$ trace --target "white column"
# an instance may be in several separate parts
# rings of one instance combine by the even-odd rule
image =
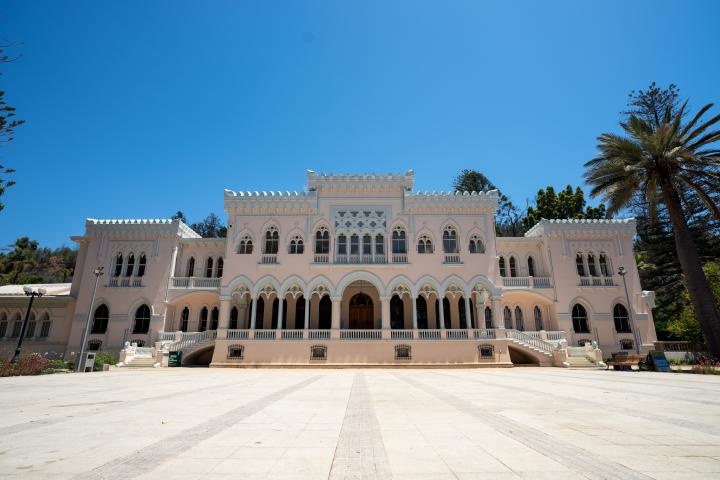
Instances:
[[[443,331],[445,328],[444,307],[444,295],[443,297],[439,297],[437,301],[438,303],[438,310],[440,317],[440,327]]]
[[[469,296],[465,295],[464,300],[465,300],[466,320],[466,326],[467,330],[472,328],[472,324],[471,319],[472,317],[470,309],[471,307]]]
[[[278,308],[277,325],[276,329],[278,330],[282,330],[283,326],[283,308],[284,298],[280,298],[278,295]]]
[[[337,297],[331,297],[332,307],[332,321],[331,328],[336,330],[340,329],[341,325],[340,326],[341,320],[341,303],[342,299]]]
[[[413,330],[417,330],[418,328],[417,315],[417,303],[416,301],[417,299],[414,295],[412,298],[412,312]]]
[[[229,326],[229,321],[231,305],[231,297],[227,296],[221,296],[220,299],[219,325],[218,329],[227,329]]]
[[[252,297],[252,305],[251,316],[250,329],[254,330],[256,328],[257,306],[257,299],[256,297]]]
[[[302,297],[305,299],[304,310],[304,328],[305,330],[309,329],[310,306],[310,298],[308,298]]]
[[[502,310],[501,297],[492,297],[492,304],[493,324],[494,322],[493,328],[505,329],[504,323],[503,314]]]
[[[386,296],[380,297],[381,303],[381,315],[382,329],[386,330],[391,328],[391,321],[390,316],[391,318],[390,305],[390,298]]]

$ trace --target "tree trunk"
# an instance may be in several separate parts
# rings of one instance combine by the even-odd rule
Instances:
[[[709,349],[713,356],[720,357],[720,316],[716,308],[714,298],[706,277],[705,277],[695,243],[691,235],[684,217],[678,194],[672,186],[672,182],[669,175],[661,175],[660,184],[663,197],[673,228],[678,259],[681,266],[695,315],[698,320]]]

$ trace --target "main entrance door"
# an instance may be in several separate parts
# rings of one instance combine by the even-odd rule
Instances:
[[[351,298],[349,305],[349,329],[374,329],[373,314],[373,303],[370,297],[362,293],[358,293]]]

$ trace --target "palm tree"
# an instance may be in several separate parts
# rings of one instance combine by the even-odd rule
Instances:
[[[716,193],[720,190],[720,146],[716,143],[720,138],[720,130],[710,130],[720,119],[720,114],[702,123],[702,117],[714,104],[705,105],[689,122],[684,123],[687,101],[676,111],[669,105],[658,122],[632,115],[620,124],[626,135],[604,133],[598,137],[599,154],[586,164],[585,180],[593,187],[590,195],[603,197],[608,206],[608,215],[613,214],[628,206],[634,195],[645,196],[650,206],[651,217],[655,215],[658,202],[662,202],[665,206],[673,228],[678,259],[683,271],[691,302],[711,353],[720,357],[720,319],[710,287],[704,274],[698,252],[684,215],[682,202],[690,198],[699,198],[716,218],[720,219],[720,210],[714,202]]]

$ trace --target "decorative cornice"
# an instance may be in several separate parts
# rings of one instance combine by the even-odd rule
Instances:
[[[404,199],[405,213],[436,213],[459,214],[473,214],[494,213],[498,205],[498,193],[496,189],[488,192],[449,192],[426,192],[406,193]]]
[[[527,232],[525,233],[525,237],[529,237],[550,236],[562,233],[568,236],[578,235],[583,236],[591,233],[595,234],[600,233],[616,233],[623,232],[627,234],[634,235],[636,226],[635,218],[628,218],[626,219],[542,219]]]
[[[311,170],[307,170],[307,187],[309,192],[316,191],[322,193],[387,193],[412,191],[414,180],[414,172],[410,169],[404,174],[399,173],[395,174],[390,173],[386,174],[349,174],[317,173]]]
[[[88,218],[86,221],[86,233],[85,237],[96,236],[106,236],[115,238],[151,239],[161,237],[169,237],[178,236],[182,238],[199,238],[201,237],[182,221],[178,219],[96,219]]]

